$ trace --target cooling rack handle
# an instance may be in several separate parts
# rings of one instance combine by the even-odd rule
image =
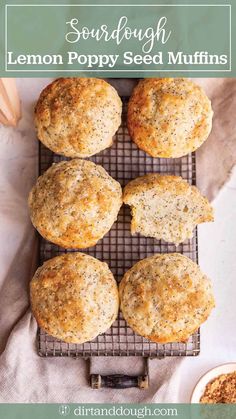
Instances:
[[[148,374],[141,375],[135,376],[118,374],[110,375],[91,374],[90,377],[90,383],[92,388],[95,389],[105,388],[124,389],[128,388],[137,387],[141,389],[147,389],[149,385],[149,379]]]
[[[148,358],[144,357],[144,370],[142,374],[137,375],[115,374],[102,375],[100,374],[90,374],[90,384],[93,389],[110,388],[119,389],[123,389],[135,387],[141,389],[147,389],[149,386],[149,369]]]

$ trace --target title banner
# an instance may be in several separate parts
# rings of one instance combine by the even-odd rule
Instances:
[[[130,77],[179,76],[236,77],[235,54],[233,42],[233,32],[234,6],[224,1],[205,2],[151,1],[146,4],[137,0],[130,3],[107,3],[95,1],[83,3],[75,2],[36,2],[32,4],[28,2],[10,1],[1,6],[2,20],[1,68],[1,77],[40,76],[77,75],[83,76],[100,75],[104,77]]]

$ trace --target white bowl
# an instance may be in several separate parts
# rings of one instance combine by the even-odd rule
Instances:
[[[232,363],[229,363],[223,364],[214,368],[210,370],[201,377],[197,383],[193,391],[191,398],[191,403],[199,403],[202,396],[208,383],[217,377],[222,374],[232,373],[232,372],[236,371],[236,362]]]

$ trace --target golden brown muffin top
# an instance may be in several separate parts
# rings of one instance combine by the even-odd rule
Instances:
[[[135,87],[128,104],[128,126],[131,137],[138,147],[145,151],[153,157],[175,158],[183,156],[196,150],[207,138],[211,130],[213,113],[211,107],[211,103],[201,87],[197,85],[189,79],[177,78],[163,78],[161,79],[152,78],[143,80]]]
[[[73,160],[60,162],[52,165],[43,175],[39,177],[29,196],[29,206],[32,223],[43,237],[52,242],[66,248],[86,248],[95,245],[110,229],[112,225],[116,220],[122,203],[122,190],[120,184],[110,176],[103,167],[90,161],[74,159]]]
[[[30,284],[30,294],[32,311],[39,325],[48,333],[53,336],[66,342],[81,343],[94,339],[97,335],[106,331],[117,317],[119,304],[117,284],[111,272],[106,264],[88,255],[76,252],[62,255],[49,260],[38,268]]]
[[[56,80],[45,88],[40,95],[35,110],[35,124],[38,137],[47,147],[56,153],[71,157],[89,157],[112,145],[112,138],[117,130],[121,122],[121,117],[122,103],[115,89],[109,84],[103,80],[94,78],[61,78]]]
[[[212,285],[208,278],[203,274],[197,264],[184,255],[176,253],[170,254],[158,254],[140,261],[127,271],[120,284],[119,289],[121,304],[121,308],[124,318],[132,329],[139,334],[155,342],[161,343],[176,342],[185,342],[198,328],[208,317],[214,305],[214,298],[212,290]]]

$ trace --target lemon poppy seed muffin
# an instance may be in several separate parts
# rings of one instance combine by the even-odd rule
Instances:
[[[123,199],[125,203],[131,206],[132,217],[131,224],[131,234],[139,233],[144,236],[156,238],[158,240],[162,239],[170,243],[178,244],[192,237],[194,229],[196,225],[204,222],[214,221],[213,208],[205,197],[201,195],[200,191],[194,186],[189,185],[186,181],[179,176],[169,175],[161,175],[153,173],[137,178],[129,182],[124,189]]]
[[[181,78],[167,78],[159,79],[152,78],[143,80],[135,87],[128,104],[128,128],[131,137],[138,147],[146,152],[153,157],[174,158],[178,158],[196,150],[208,138],[212,125],[212,118],[213,114],[210,101],[204,92],[202,88],[190,80]]]
[[[97,165],[93,162],[79,159],[75,159],[54,164],[39,178],[30,193],[28,201],[31,219],[33,224],[40,234],[46,239],[65,248],[86,248],[95,245],[110,229],[117,218],[119,210],[122,204],[122,190],[120,184],[110,176],[102,166]]]
[[[120,302],[120,306],[124,317],[128,324],[136,333],[157,343],[184,342],[191,336],[208,317],[214,305],[214,299],[211,282],[201,271],[198,265],[185,256],[177,253],[157,255],[142,260],[137,263],[129,270],[125,274],[119,286]]]
[[[30,284],[30,295],[32,311],[40,327],[53,337],[70,343],[82,343],[91,340],[108,329],[117,317],[119,304],[118,290],[116,282],[106,263],[104,263],[88,255],[81,253],[70,253],[50,259],[38,268]]]
[[[35,110],[35,124],[38,137],[42,143],[54,152],[69,157],[89,157],[103,150],[112,145],[112,138],[117,130],[121,122],[121,117],[122,103],[115,89],[109,84],[103,80],[92,78],[61,78],[56,80],[45,88],[40,95]]]

